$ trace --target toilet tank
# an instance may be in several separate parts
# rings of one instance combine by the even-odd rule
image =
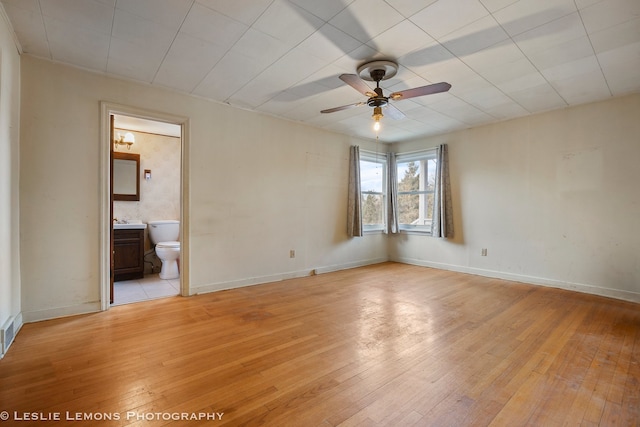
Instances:
[[[177,220],[159,220],[155,221],[148,221],[148,227],[149,237],[154,244],[157,244],[161,242],[178,241],[179,237],[179,226],[180,222]]]

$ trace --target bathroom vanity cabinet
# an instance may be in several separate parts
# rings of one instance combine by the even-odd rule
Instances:
[[[130,280],[143,278],[144,270],[144,229],[114,229],[114,236],[113,240],[114,252],[114,281]]]

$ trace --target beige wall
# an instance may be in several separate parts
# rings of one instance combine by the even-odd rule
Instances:
[[[190,276],[189,293],[203,292],[307,274],[313,269],[342,268],[387,259],[387,241],[383,235],[368,236],[362,239],[348,239],[346,235],[346,191],[349,144],[374,149],[373,142],[363,141],[149,86],[134,84],[24,56],[22,62],[21,211],[22,310],[27,321],[99,309],[100,281],[100,100],[189,118],[189,218],[181,218],[189,223]],[[297,251],[294,259],[289,258],[290,249]]]
[[[190,294],[262,282],[387,259],[389,255],[396,260],[556,286],[638,300],[640,276],[638,181],[640,94],[397,145],[396,152],[410,151],[449,142],[457,235],[453,242],[406,234],[390,238],[380,234],[350,240],[345,236],[346,188],[349,144],[375,150],[375,144],[145,85],[139,85],[23,56],[20,139],[20,244],[3,235],[2,244],[20,250],[20,255],[21,285],[2,286],[2,293],[22,292],[22,310],[27,321],[99,309],[100,281],[100,100],[190,118],[188,218],[190,262]],[[14,175],[2,174],[10,189],[15,187]],[[12,154],[12,171],[16,171],[17,154]],[[488,257],[480,257],[480,248],[488,248]],[[297,258],[289,259],[289,249],[295,249]],[[17,200],[17,195],[2,195],[3,199]]]
[[[394,260],[554,286],[640,301],[640,103],[640,94],[570,108],[408,143],[395,144],[394,151],[404,152],[449,143],[456,238],[451,241],[404,234],[393,238],[390,256]],[[481,256],[481,248],[488,248],[488,257]]]
[[[20,305],[21,292],[20,279],[20,256],[19,233],[20,229],[19,212],[19,142],[20,118],[19,114],[20,96],[20,58],[16,49],[6,17],[0,6],[0,329],[11,319],[15,319],[17,328],[21,324]],[[3,347],[0,346],[0,355]]]

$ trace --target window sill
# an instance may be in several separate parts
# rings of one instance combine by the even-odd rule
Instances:
[[[421,235],[425,235],[429,236],[432,235],[431,230],[423,229],[424,230],[418,229],[400,229],[400,233],[408,234]]]
[[[384,232],[384,230],[380,229],[372,229],[368,230],[363,230],[363,235],[379,234],[383,234]]]

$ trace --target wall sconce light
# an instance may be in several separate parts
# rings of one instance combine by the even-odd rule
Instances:
[[[145,180],[150,180],[151,178],[151,170],[149,169],[145,169],[144,172],[144,176]]]
[[[383,116],[381,107],[374,107],[374,112],[372,116],[375,122],[374,121],[374,126],[373,128],[376,133],[380,130],[380,119],[385,116]]]
[[[124,136],[120,134],[118,134],[118,138],[114,142],[114,150],[119,145],[126,145],[128,150],[130,150],[131,146],[135,143],[135,139],[134,135],[130,132],[126,132]]]

